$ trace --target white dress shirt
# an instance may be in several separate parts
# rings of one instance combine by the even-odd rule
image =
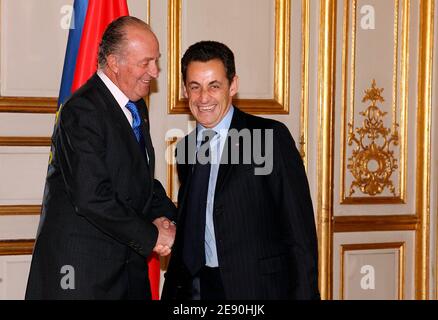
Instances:
[[[131,126],[132,128],[133,124],[133,119],[130,111],[126,107],[127,102],[128,104],[129,99],[108,77],[100,68],[97,72],[97,74],[101,79],[114,97],[122,110]]]

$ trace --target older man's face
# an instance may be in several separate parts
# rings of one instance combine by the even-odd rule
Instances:
[[[154,34],[150,31],[143,28],[131,26],[127,28],[127,40],[123,50],[117,59],[118,69],[116,73],[116,84],[127,97],[132,101],[136,101],[144,97],[149,93],[151,81],[158,77],[159,71],[158,64],[158,60],[160,56],[158,42]]]

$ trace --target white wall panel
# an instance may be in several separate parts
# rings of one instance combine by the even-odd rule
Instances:
[[[405,257],[402,269],[404,273],[402,285],[404,289],[403,295],[404,299],[414,299],[414,281],[415,275],[414,271],[415,259],[415,233],[410,231],[396,231],[390,232],[335,233],[333,241],[333,299],[340,299],[341,271],[341,245],[363,244],[366,245],[372,243],[384,244],[385,243],[404,242]],[[389,294],[391,293],[392,288],[384,288],[388,281],[398,276],[398,261],[391,263],[390,249],[385,250],[364,250],[361,256],[353,262],[370,261],[377,261],[373,266],[376,280],[374,289],[366,288],[362,288],[360,284],[348,284],[347,280],[344,285],[350,285],[350,288],[356,288],[357,291],[350,291],[348,295],[362,299],[378,299],[380,293]],[[363,265],[355,265],[351,264],[347,267],[344,263],[344,281],[350,276],[350,280],[360,281],[363,277],[353,277],[351,270],[360,270]],[[379,260],[376,256],[380,254],[387,256]],[[387,269],[394,265],[394,268],[389,274]],[[358,255],[359,251],[349,251]],[[363,276],[367,276],[364,272]],[[347,263],[351,261],[346,260]]]
[[[183,2],[182,27],[182,53],[186,50],[190,45],[201,40],[214,40],[224,42],[234,51],[236,62],[236,71],[240,78],[239,98],[268,99],[272,98],[273,92],[274,67],[275,19],[275,1],[257,0],[227,0],[217,1],[189,0]]]
[[[23,300],[25,293],[30,266],[31,259],[31,255],[19,255],[15,256],[0,256],[0,300]]]
[[[55,116],[54,114],[31,114],[9,113],[0,113],[0,136],[13,136],[34,137],[32,136],[41,137],[50,137],[52,134],[54,124]]]
[[[149,12],[147,11],[149,10],[148,5],[148,1],[146,0],[138,1],[140,0],[128,0],[127,2],[130,15],[134,16],[145,21],[149,20],[148,19]]]
[[[0,240],[23,239],[34,239],[36,235],[37,230],[40,217],[39,215],[31,215],[27,216],[21,215],[16,216],[0,216]]]
[[[45,178],[46,176],[50,147],[0,147],[0,205],[41,204]]]
[[[63,27],[62,22],[66,15],[61,10],[64,6],[73,4],[73,0],[45,0],[43,6],[41,1],[35,0],[2,0],[1,6],[1,96],[20,96],[53,97],[58,95],[60,81],[68,33],[68,28]]]
[[[358,1],[356,10],[356,33],[353,32],[352,0],[346,0],[338,3],[337,40],[337,64],[338,72],[336,86],[334,128],[335,132],[334,167],[334,216],[385,215],[415,215],[416,183],[416,135],[417,125],[415,121],[418,95],[417,91],[418,38],[417,34],[419,14],[419,7],[413,4],[409,6],[409,12],[404,12],[403,1],[399,1],[398,19],[395,19],[395,1]],[[400,177],[401,169],[405,170],[406,195],[404,201],[382,204],[368,195],[360,192],[359,188],[354,188],[355,192],[351,197],[362,197],[370,202],[365,206],[359,200],[354,204],[342,203],[342,185],[345,178],[345,195],[347,195],[354,179],[349,168],[342,172],[342,165],[346,168],[353,149],[358,146],[353,142],[350,146],[347,142],[348,129],[343,132],[343,122],[350,123],[351,111],[354,105],[354,129],[363,128],[366,118],[362,113],[372,103],[362,100],[373,79],[376,79],[378,88],[383,88],[384,102],[378,102],[377,106],[388,115],[383,116],[383,123],[386,128],[392,128],[392,116],[394,107],[398,126],[399,144],[389,146],[397,161],[398,168],[394,170],[390,179],[394,185],[398,197],[402,188]],[[364,29],[361,24],[365,16],[360,10],[368,4],[375,9],[375,29]],[[406,48],[407,53],[406,62],[402,61],[403,33],[408,34],[409,38]],[[344,40],[343,25],[348,16],[350,20],[348,26],[348,37]],[[386,186],[383,192],[374,197],[378,198],[384,196],[395,198]],[[406,110],[402,109],[403,103],[402,94],[405,84],[407,89]],[[402,82],[403,78],[400,70],[407,65],[406,83]],[[407,146],[402,158],[400,154],[402,141]],[[403,133],[402,113],[406,120],[406,134]],[[344,10],[348,1],[350,11],[346,16]],[[346,61],[343,61],[342,50],[346,50]],[[398,39],[393,35],[397,25]],[[396,48],[398,53],[397,59],[393,56]],[[403,25],[404,20],[408,18],[409,24]],[[350,99],[354,89],[353,105]],[[342,109],[344,97],[346,110]],[[353,41],[356,46],[354,55],[353,53]],[[343,81],[345,81],[345,92],[343,92]],[[344,72],[342,64],[346,63]],[[355,137],[360,136],[354,131]],[[353,65],[353,55],[356,61]],[[345,150],[342,152],[343,142]],[[365,140],[365,145],[370,142]]]

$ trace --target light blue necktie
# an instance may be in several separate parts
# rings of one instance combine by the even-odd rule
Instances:
[[[133,118],[133,125],[132,125],[134,133],[138,142],[142,141],[141,140],[142,135],[140,126],[141,122],[141,118],[136,105],[134,102],[130,101],[126,104],[126,107],[130,112]]]

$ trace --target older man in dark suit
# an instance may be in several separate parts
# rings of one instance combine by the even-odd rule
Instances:
[[[190,46],[182,58],[182,72],[186,95],[191,112],[197,121],[197,128],[177,145],[177,167],[181,185],[178,197],[178,229],[172,255],[167,272],[162,297],[166,299],[192,299],[211,300],[234,299],[319,299],[318,281],[317,242],[312,204],[307,180],[303,164],[292,137],[285,125],[280,122],[250,115],[241,111],[231,103],[238,89],[238,79],[235,72],[233,52],[223,44],[212,41],[203,41]]]
[[[75,92],[62,108],[52,138],[52,156],[47,174],[42,213],[32,261],[26,294],[26,299],[150,299],[151,295],[148,277],[147,258],[153,250],[162,255],[169,255],[175,234],[175,226],[169,221],[174,218],[175,208],[158,181],[154,179],[154,151],[150,137],[147,108],[142,98],[148,94],[151,81],[158,76],[159,45],[156,37],[147,24],[133,17],[122,17],[110,24],[104,34],[99,49],[99,70],[87,83]]]

